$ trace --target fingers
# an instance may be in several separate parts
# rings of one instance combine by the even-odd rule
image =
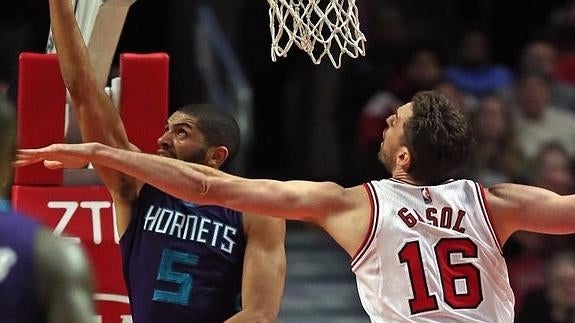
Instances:
[[[12,164],[14,168],[15,167],[21,167],[29,165],[38,163],[44,160],[44,159],[41,154],[37,149],[18,149],[16,153],[15,160]]]
[[[53,170],[64,168],[65,168],[65,164],[59,161],[45,160],[44,161],[43,163],[46,168]]]
[[[70,152],[74,151],[67,151],[65,145],[59,144],[55,144],[50,146],[38,149],[17,149],[16,160],[13,164],[14,167],[21,167],[41,162],[43,162],[44,166],[49,169],[74,168],[85,168],[88,163],[87,159],[81,157],[73,156]]]
[[[23,159],[19,158],[21,159],[16,159],[12,164],[13,167],[21,167],[39,163],[40,161],[41,163],[42,159]]]
[[[16,160],[12,163],[13,167],[21,167],[37,163],[43,160],[40,158],[30,158],[24,157],[17,155]]]

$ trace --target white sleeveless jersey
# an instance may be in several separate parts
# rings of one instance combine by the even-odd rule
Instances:
[[[435,186],[415,186],[391,179],[365,183],[372,205],[372,215],[371,224],[364,242],[352,261],[352,269],[356,276],[360,299],[372,322],[506,322],[513,322],[514,297],[509,282],[506,263],[488,216],[488,207],[479,184],[466,180],[451,181]]]

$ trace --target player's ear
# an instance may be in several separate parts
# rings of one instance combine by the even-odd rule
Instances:
[[[214,147],[210,147],[207,152],[206,155],[206,161],[207,165],[212,167],[214,168],[218,168],[224,163],[227,158],[229,154],[227,147],[223,146],[218,146]]]
[[[410,168],[411,160],[411,155],[408,148],[405,146],[401,146],[397,154],[396,160],[396,164],[400,167],[405,171],[406,171]]]

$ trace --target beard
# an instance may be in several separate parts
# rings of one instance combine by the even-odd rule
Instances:
[[[177,158],[187,162],[206,165],[206,160],[207,148],[202,148],[190,154],[191,155],[184,157],[186,158]]]
[[[205,165],[206,163],[206,157],[207,149],[201,149],[193,153],[187,158],[181,159],[189,163],[201,164]]]
[[[383,165],[387,171],[388,172],[391,174],[393,169],[393,164],[392,159],[388,153],[384,150],[383,143],[382,143],[380,147],[380,150],[378,154],[378,158],[379,160]]]

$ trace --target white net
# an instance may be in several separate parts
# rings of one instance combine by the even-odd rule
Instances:
[[[327,55],[334,66],[339,69],[344,54],[354,58],[365,55],[365,35],[360,31],[359,24],[358,10],[354,0],[323,0],[323,9],[320,5],[321,0],[267,0],[270,6],[269,13],[271,37],[272,35],[271,54],[272,59],[275,63],[278,56],[286,57],[290,47],[294,44],[309,55],[315,64],[319,64],[323,57]]]

